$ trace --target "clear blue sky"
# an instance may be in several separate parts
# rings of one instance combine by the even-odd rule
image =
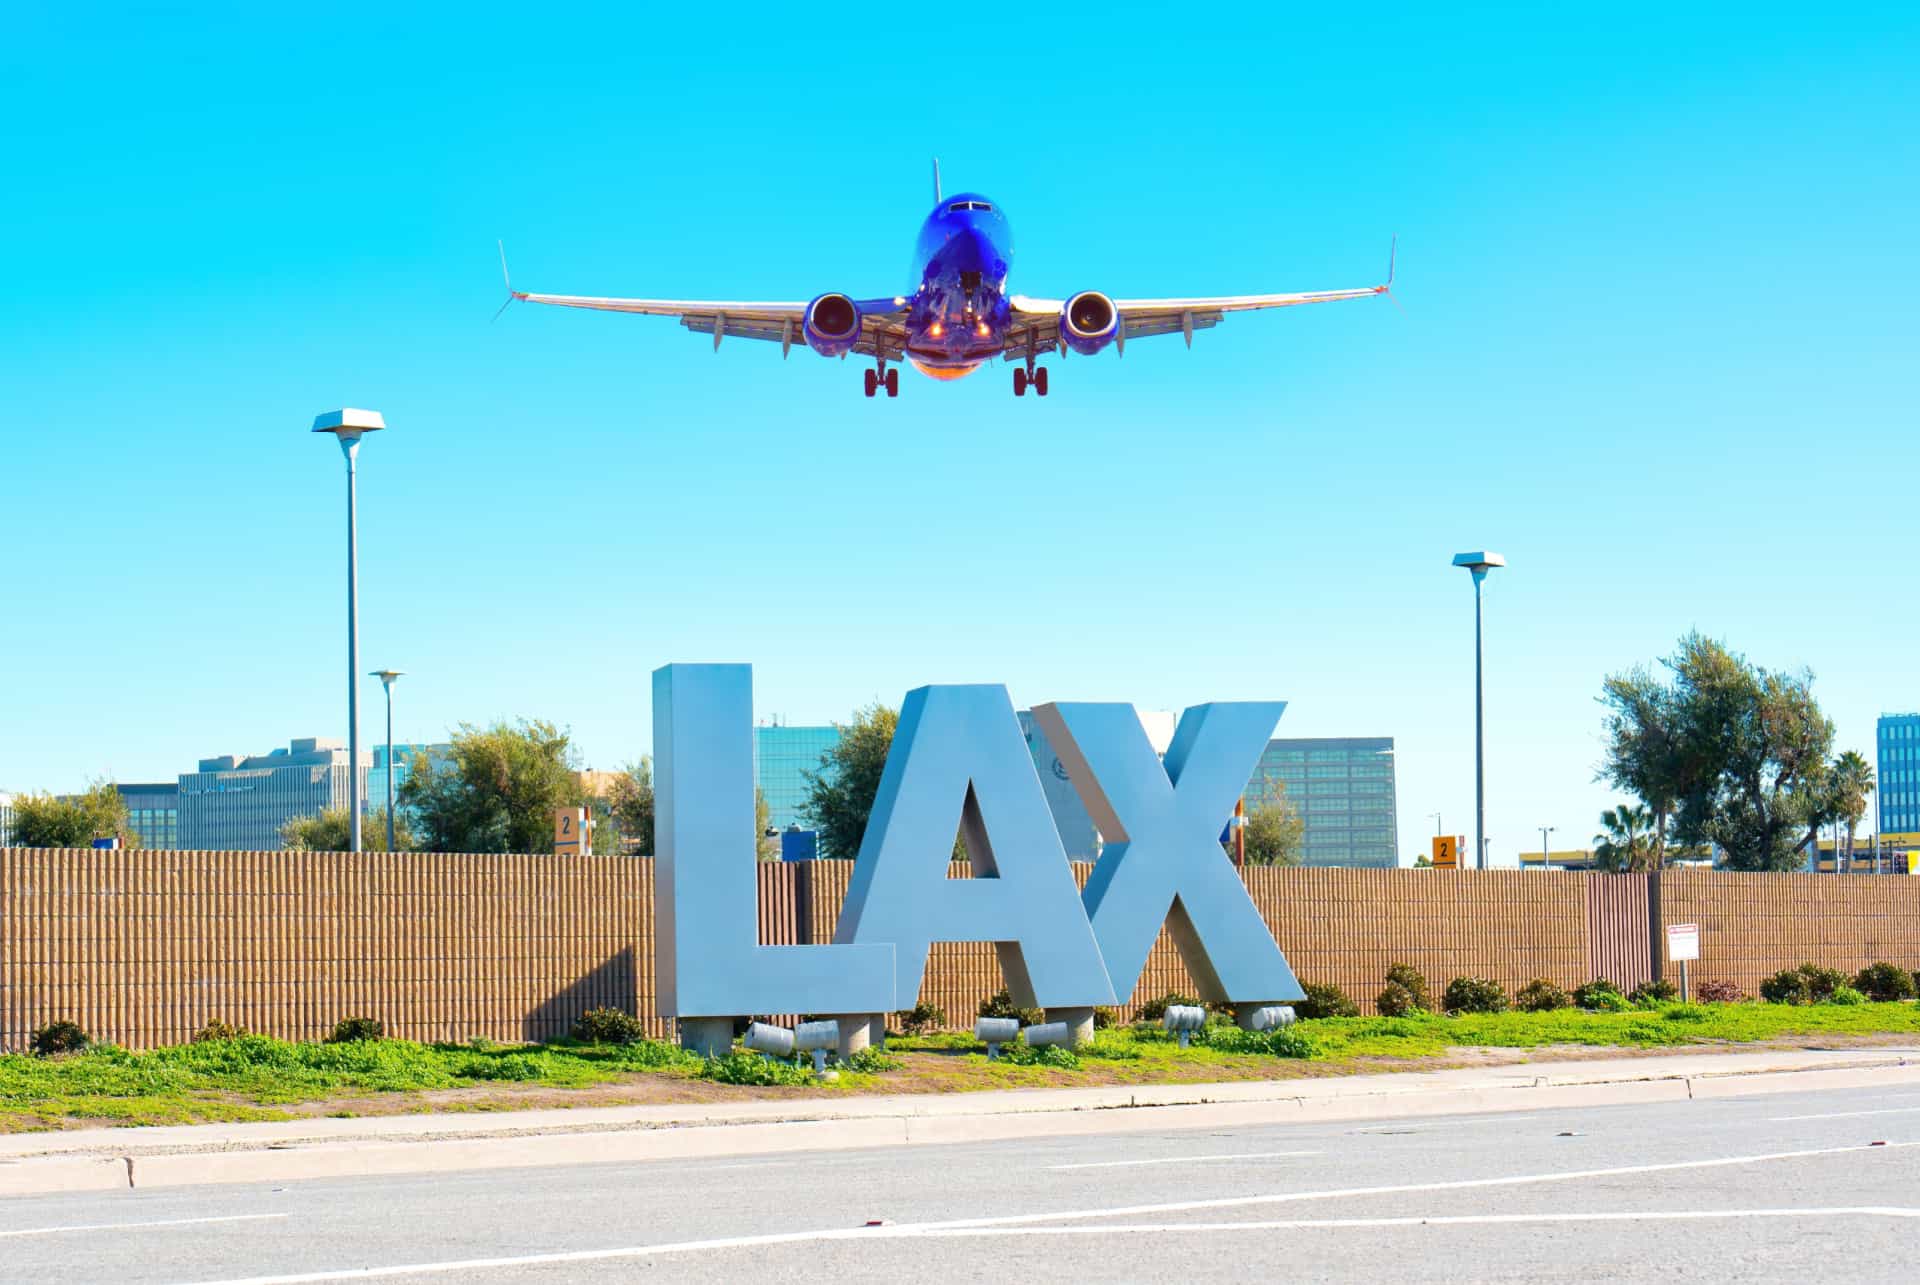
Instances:
[[[127,17],[27,1],[0,46],[0,131],[9,179],[0,209],[0,383],[7,405],[1,787],[71,789],[93,776],[166,780],[203,754],[262,751],[295,735],[342,735],[342,465],[309,418],[341,404],[380,408],[392,426],[362,453],[363,668],[401,668],[399,735],[434,739],[457,721],[530,714],[570,725],[591,764],[613,767],[649,747],[648,671],[667,660],[752,660],[761,712],[822,722],[929,681],[1005,681],[1017,701],[1287,698],[1283,734],[1397,737],[1402,851],[1422,848],[1433,811],[1471,831],[1471,592],[1448,555],[1487,546],[1510,556],[1488,597],[1492,849],[1585,841],[1611,794],[1594,782],[1602,674],[1661,654],[1696,626],[1773,665],[1809,665],[1844,746],[1868,748],[1877,711],[1920,706],[1913,576],[1920,24],[1911,5],[1372,11],[1350,20],[1269,5],[1170,22],[1164,7],[1072,18],[1046,10],[620,7],[597,16],[467,5]],[[1370,285],[1398,231],[1403,315],[1378,300],[1231,319],[1212,332],[1054,364],[1050,398],[1013,400],[1005,366],[944,386],[907,372],[897,401],[863,399],[856,366],[739,340],[719,351],[669,321],[514,306],[497,324],[499,236],[522,289],[772,299],[901,289],[936,152],[950,183],[999,200],[1016,229],[1013,289],[1036,295],[1219,293]]]

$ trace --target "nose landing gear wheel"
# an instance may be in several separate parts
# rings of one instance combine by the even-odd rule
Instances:
[[[1028,385],[1028,378],[1025,370],[1017,368],[1013,372],[1013,388],[1015,397],[1024,396]]]
[[[897,369],[887,371],[885,378],[885,388],[887,396],[891,398],[897,397],[898,391],[899,373]]]
[[[875,396],[879,378],[874,370],[869,369],[864,372],[864,393],[866,397],[871,398]]]

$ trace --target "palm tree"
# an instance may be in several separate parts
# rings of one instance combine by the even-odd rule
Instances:
[[[1660,839],[1655,830],[1654,814],[1651,808],[1624,803],[1600,813],[1600,823],[1606,829],[1593,837],[1595,863],[1598,868],[1613,872],[1641,872],[1657,868],[1663,854]]]
[[[1855,832],[1866,810],[1868,797],[1874,792],[1876,784],[1874,768],[1860,753],[1849,749],[1835,760],[1832,769],[1838,815],[1847,823],[1846,850],[1847,870],[1852,870]]]

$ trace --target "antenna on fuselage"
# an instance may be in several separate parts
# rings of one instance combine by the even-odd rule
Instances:
[[[935,156],[932,160],[933,185],[936,205],[942,200],[942,189],[939,158]]]

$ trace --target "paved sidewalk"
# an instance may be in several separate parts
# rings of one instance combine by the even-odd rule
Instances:
[[[0,1136],[0,1193],[123,1188],[767,1153],[1132,1131],[1369,1119],[1736,1096],[1761,1093],[1920,1083],[1920,1047],[1677,1054],[1273,1081],[1025,1090],[597,1108],[84,1130]]]

